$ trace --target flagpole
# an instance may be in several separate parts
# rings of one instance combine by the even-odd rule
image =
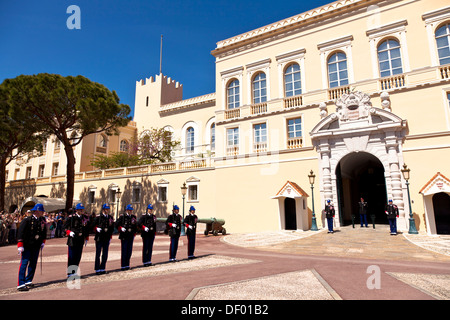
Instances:
[[[161,39],[160,50],[160,72],[158,73],[162,74],[162,53],[163,39],[163,35],[161,35]]]

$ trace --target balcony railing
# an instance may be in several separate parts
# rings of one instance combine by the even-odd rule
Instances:
[[[342,95],[350,93],[350,86],[343,86],[339,87],[328,89],[328,99],[330,100],[334,100],[339,99]]]
[[[240,116],[240,109],[238,108],[234,109],[226,110],[225,113],[225,119],[230,119],[239,118]]]
[[[260,103],[252,105],[251,108],[251,114],[253,115],[266,113],[268,109],[267,108],[267,104],[265,101],[264,103]]]
[[[397,75],[380,79],[380,84],[381,90],[387,90],[392,89],[401,88],[406,86],[405,76],[406,75],[402,74],[401,75]]]
[[[285,109],[293,107],[295,107],[303,105],[303,97],[299,95],[296,96],[284,98],[284,107]]]
[[[447,66],[443,66],[439,68],[439,72],[442,80],[446,79],[450,79],[450,65],[445,65]]]
[[[239,154],[239,146],[231,146],[227,147],[227,156],[234,156]]]
[[[295,138],[288,138],[287,143],[287,148],[290,149],[295,149],[302,148],[303,142],[301,137],[297,137]]]
[[[257,143],[254,143],[253,146],[253,151],[257,153],[266,152],[267,152],[267,142],[261,142]]]

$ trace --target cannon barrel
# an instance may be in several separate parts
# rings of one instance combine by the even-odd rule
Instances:
[[[217,236],[219,232],[223,235],[227,234],[226,233],[226,229],[222,226],[226,223],[224,219],[217,219],[213,217],[209,218],[201,218],[196,221],[199,223],[204,223],[206,224],[206,228],[204,232],[205,235],[208,235],[211,231],[213,235]],[[160,222],[165,223],[167,220],[167,218],[157,218],[157,222]]]

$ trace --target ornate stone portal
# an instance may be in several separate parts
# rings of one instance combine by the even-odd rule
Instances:
[[[399,230],[407,230],[407,217],[405,217],[405,210],[404,191],[402,185],[401,165],[403,165],[402,147],[407,131],[407,122],[391,112],[391,106],[388,94],[384,92],[381,96],[381,108],[372,107],[370,95],[362,92],[356,91],[343,95],[335,101],[336,112],[328,115],[326,104],[322,103],[320,107],[320,113],[322,120],[315,126],[310,134],[313,144],[320,156],[319,161],[320,175],[320,192],[323,204],[326,199],[331,199],[339,211],[336,169],[343,158],[354,153],[366,152],[376,157],[383,164],[386,183],[386,189],[387,197],[392,200],[399,208],[400,216],[398,223]],[[336,211],[336,225],[340,226],[339,215]]]

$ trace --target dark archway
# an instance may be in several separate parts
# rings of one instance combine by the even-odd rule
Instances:
[[[289,198],[285,198],[284,202],[285,210],[285,229],[288,230],[297,230],[296,211],[296,206],[295,199]]]
[[[450,196],[446,193],[438,193],[433,196],[433,204],[437,234],[450,234]]]
[[[359,223],[360,219],[358,211],[358,203],[362,196],[368,203],[368,221],[371,222],[370,215],[375,215],[375,224],[386,224],[387,220],[384,211],[387,202],[386,181],[384,173],[384,167],[378,158],[369,153],[363,152],[353,152],[341,159],[336,169],[338,196],[338,203],[340,223],[345,226],[351,224],[353,214],[355,217],[355,223]]]

